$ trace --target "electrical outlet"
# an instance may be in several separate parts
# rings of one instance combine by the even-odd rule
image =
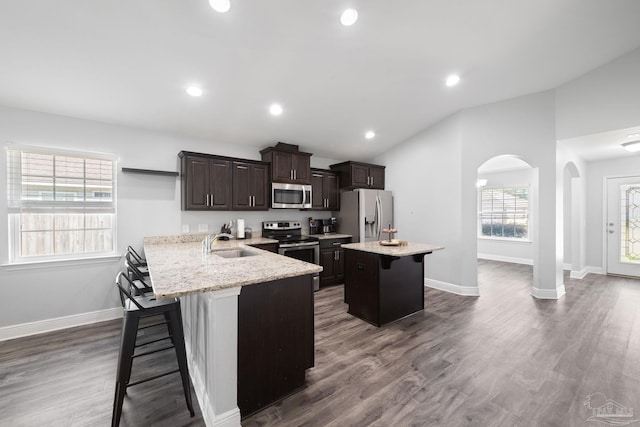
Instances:
[[[198,231],[201,232],[208,232],[208,224],[199,224],[198,227]]]
[[[189,225],[187,224],[183,224],[182,227],[182,233],[189,233]]]

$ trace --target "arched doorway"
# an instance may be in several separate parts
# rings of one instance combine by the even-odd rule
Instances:
[[[538,170],[517,155],[506,154],[490,158],[477,168],[478,204],[477,233],[477,259],[526,265],[535,267],[537,255],[537,220]],[[534,281],[528,280],[527,284],[529,293]],[[527,268],[528,274],[535,274],[535,269]],[[478,284],[483,286],[479,276]]]
[[[586,273],[584,271],[584,263],[585,255],[582,243],[583,234],[582,229],[583,220],[582,203],[582,197],[580,181],[580,174],[576,165],[572,162],[567,162],[563,169],[563,205],[564,269],[570,271],[571,278],[583,278]]]

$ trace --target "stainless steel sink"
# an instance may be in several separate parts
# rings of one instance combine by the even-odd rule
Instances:
[[[227,250],[215,251],[211,254],[226,258],[238,258],[258,255],[260,254],[242,249],[234,249],[232,250]]]

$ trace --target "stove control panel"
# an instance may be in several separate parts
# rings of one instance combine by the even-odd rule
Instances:
[[[297,221],[267,221],[263,223],[263,230],[294,230],[303,228],[301,222]]]

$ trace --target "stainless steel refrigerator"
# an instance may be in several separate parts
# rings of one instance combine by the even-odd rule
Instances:
[[[382,234],[382,230],[392,224],[393,226],[393,199],[391,191],[361,189],[350,191],[342,192],[340,202],[340,210],[337,216],[337,222],[338,232],[352,235],[352,242],[378,241],[387,237]]]

